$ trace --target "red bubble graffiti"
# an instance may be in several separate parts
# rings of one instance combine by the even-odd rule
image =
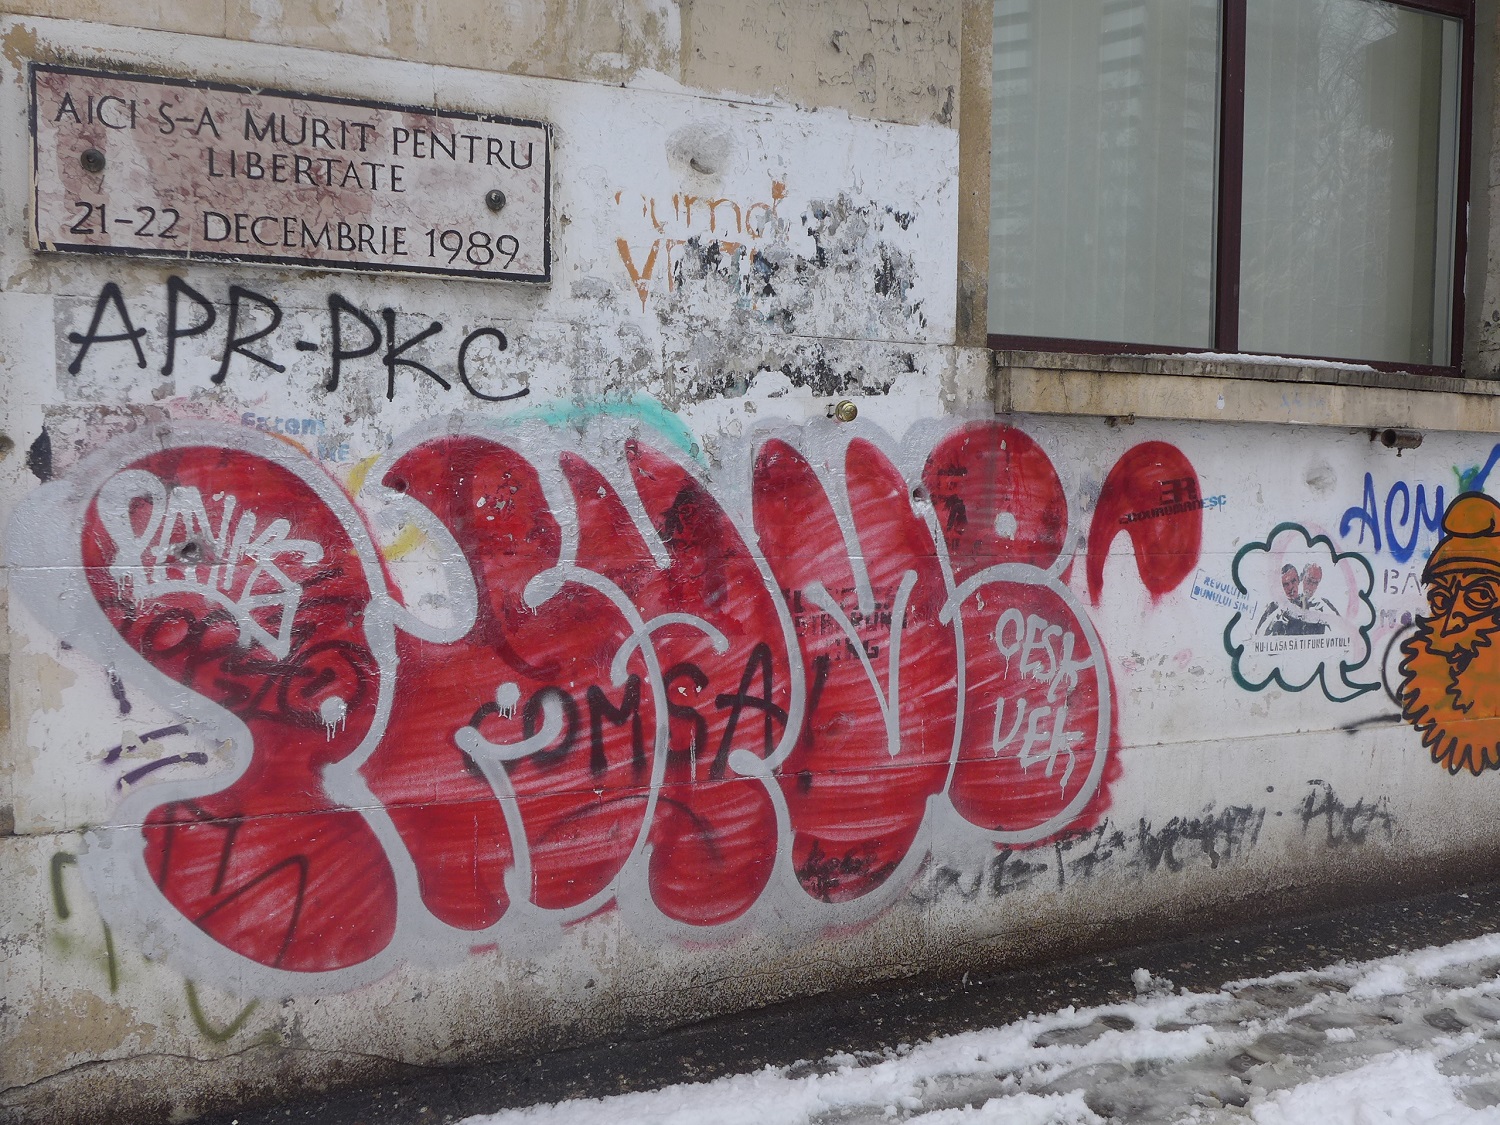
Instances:
[[[362,528],[350,526],[297,471],[255,452],[257,437],[179,443],[122,461],[85,502],[81,541],[88,589],[123,643],[159,673],[236,716],[254,744],[248,767],[212,795],[160,803],[143,820],[145,870],[170,905],[221,946],[260,965],[302,973],[335,970],[370,961],[394,941],[403,870],[430,919],[468,935],[491,928],[519,905],[572,920],[612,905],[628,872],[642,868],[651,906],[672,923],[701,928],[741,919],[765,898],[779,861],[808,911],[866,899],[921,857],[923,825],[945,804],[966,830],[1005,846],[1031,846],[1095,821],[1106,808],[1117,740],[1108,663],[1092,622],[1062,578],[1069,506],[1048,455],[1014,426],[974,422],[946,435],[913,482],[875,442],[857,437],[818,457],[780,438],[761,443],[749,468],[749,508],[735,519],[700,479],[670,456],[632,439],[605,469],[571,451],[541,457],[477,432],[433,436],[392,459],[379,484],[426,513],[474,598],[462,635],[436,641],[395,620],[393,641],[377,643],[365,617],[403,597],[383,563],[359,559]],[[1105,484],[1111,512],[1138,504],[1144,480],[1197,480],[1181,453],[1154,442],[1131,451]],[[1165,590],[1198,538],[1159,520],[1135,538],[1149,590]],[[347,759],[382,817],[329,793],[327,768]]]
[[[145,457],[109,480],[89,508],[82,534],[83,560],[94,597],[126,642],[161,672],[229,710],[247,724],[256,750],[251,768],[222,791],[194,802],[172,802],[154,809],[143,827],[146,867],[171,904],[225,946],[263,964],[304,972],[334,968],[361,960],[390,941],[395,927],[395,886],[389,864],[364,817],[331,801],[321,786],[321,768],[348,755],[374,722],[376,662],[365,642],[359,618],[371,596],[345,528],[302,479],[260,457],[231,449],[173,449]],[[244,500],[212,498],[233,483]]]
[[[1193,465],[1175,446],[1154,440],[1133,447],[1113,466],[1102,487],[1090,528],[1087,550],[1087,578],[1090,600],[1099,605],[1103,587],[1105,559],[1116,536],[1124,529],[1131,539],[1141,580],[1154,600],[1176,588],[1194,570],[1200,555],[1204,501]]]

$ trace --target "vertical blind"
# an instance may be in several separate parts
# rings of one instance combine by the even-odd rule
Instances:
[[[1207,347],[1211,343],[1218,48],[1217,0],[1000,0],[996,3],[992,127],[990,331],[1103,340],[1124,340]]]
[[[1216,192],[1219,171],[1220,7],[1218,0],[996,0],[994,10],[989,303],[989,329],[999,334],[1207,349],[1214,342]],[[1369,0],[1247,0],[1239,351],[1446,364],[1451,324],[1461,27],[1457,20]]]
[[[1244,351],[1445,364],[1450,330],[1460,25],[1455,20],[1366,0],[1251,0],[1247,8],[1240,338]]]

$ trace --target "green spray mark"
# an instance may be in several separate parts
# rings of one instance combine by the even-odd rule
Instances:
[[[538,420],[551,427],[581,426],[589,419],[599,417],[619,417],[640,422],[654,429],[687,456],[703,464],[704,459],[701,448],[679,416],[648,395],[637,393],[629,399],[588,403],[567,402],[552,404],[539,404],[516,412],[505,419],[506,425]]]
[[[65,921],[70,917],[71,912],[67,903],[62,881],[63,868],[69,865],[76,865],[78,859],[71,853],[59,852],[52,855],[50,865],[52,897],[55,911],[59,919]]]
[[[118,964],[110,927],[104,922],[103,927],[106,955],[106,962],[111,994],[117,993],[119,984]]]
[[[71,915],[63,884],[63,868],[77,865],[77,858],[73,853],[57,852],[50,859],[50,885],[55,913],[60,921],[67,921]],[[107,923],[101,923],[103,928],[106,966],[111,993],[118,993],[119,983],[118,960],[110,928]]]
[[[250,1000],[229,1025],[222,1029],[215,1028],[207,1019],[201,1007],[193,980],[186,980],[185,985],[186,996],[191,1015],[199,1031],[213,1043],[224,1044],[240,1030],[258,1005],[258,1000]]]
[[[1486,462],[1482,467],[1477,465],[1461,470],[1453,465],[1453,470],[1457,478],[1460,492],[1475,491],[1484,491],[1490,474],[1500,461],[1500,442],[1493,446]]]

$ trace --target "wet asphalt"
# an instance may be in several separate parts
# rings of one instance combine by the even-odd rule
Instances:
[[[820,995],[700,1023],[645,1038],[449,1069],[411,1069],[401,1081],[264,1108],[243,1107],[235,1112],[199,1119],[207,1125],[282,1125],[289,1122],[316,1122],[320,1125],[436,1125],[507,1108],[650,1089],[816,1059],[833,1052],[878,1051],[935,1037],[1010,1023],[1029,1014],[1129,1000],[1136,996],[1130,973],[1139,967],[1189,990],[1214,990],[1225,981],[1322,966],[1340,960],[1363,960],[1500,931],[1500,881],[1388,903],[1366,905],[1293,920],[1282,919],[1025,970],[886,983],[866,992]]]

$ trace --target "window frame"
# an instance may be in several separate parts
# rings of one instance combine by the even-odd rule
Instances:
[[[1247,12],[1249,0],[1220,0],[1220,70],[1215,204],[1214,297],[1211,353],[1230,355],[1269,355],[1273,353],[1246,353],[1238,346],[1243,185]],[[1395,6],[1457,19],[1461,25],[1457,158],[1455,193],[1454,267],[1448,364],[1419,364],[1337,357],[1287,354],[1278,358],[1363,366],[1380,371],[1430,376],[1462,377],[1465,328],[1465,283],[1468,248],[1476,27],[1475,0],[1384,0]],[[1201,347],[987,332],[986,342],[990,350],[1115,355],[1206,355]],[[990,246],[986,240],[986,273]],[[992,80],[988,97],[994,97]]]

